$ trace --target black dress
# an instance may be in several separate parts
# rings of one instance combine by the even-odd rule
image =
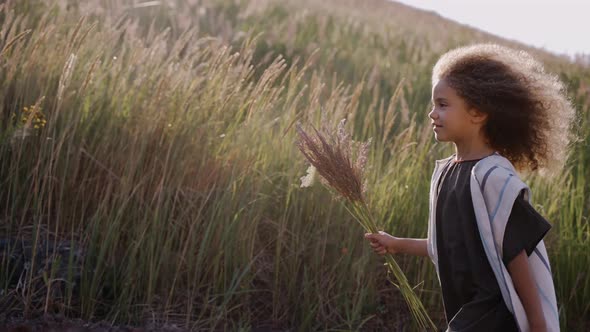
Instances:
[[[500,289],[484,250],[479,233],[471,197],[470,184],[471,168],[481,159],[462,161],[455,161],[453,156],[445,166],[438,184],[440,188],[436,210],[436,226],[439,274],[442,289],[444,309],[449,326],[448,331],[474,332],[497,331],[507,332],[518,331],[516,322],[503,300]],[[503,261],[506,266],[523,248],[529,256],[538,243],[552,226],[523,198],[524,189],[516,199],[508,220],[503,241]]]

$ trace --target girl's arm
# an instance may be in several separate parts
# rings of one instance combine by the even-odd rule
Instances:
[[[401,253],[405,253],[417,256],[428,256],[427,245],[427,239],[415,238],[401,238],[395,237],[380,230],[378,234],[366,233],[365,238],[372,242],[369,244],[372,246],[374,251],[379,254],[382,255],[388,252],[392,254]]]
[[[512,279],[515,288],[521,300],[525,310],[530,327],[531,332],[543,332],[547,331],[540,300],[535,281],[529,268],[528,259],[525,249],[523,250],[509,262],[507,267]]]
[[[399,248],[400,248],[399,252],[405,253],[417,256],[428,256],[427,245],[427,239],[417,238],[398,238]]]

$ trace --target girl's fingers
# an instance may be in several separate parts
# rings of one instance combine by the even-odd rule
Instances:
[[[378,250],[385,249],[385,247],[379,243],[374,243],[376,244],[371,244],[371,247],[373,247],[373,249]]]
[[[374,239],[370,239],[371,242],[369,243],[372,248],[373,248],[374,252],[380,255],[382,255],[386,253],[387,251],[383,245],[378,241]]]
[[[365,238],[370,241],[373,242],[377,242],[377,240],[375,238],[371,237],[372,233],[365,233]]]
[[[375,252],[379,252],[385,250],[383,249],[386,249],[381,246],[377,247],[375,247],[374,250]]]

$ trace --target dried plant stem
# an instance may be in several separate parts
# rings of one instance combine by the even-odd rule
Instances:
[[[397,280],[399,284],[394,284],[399,289],[407,304],[413,317],[421,328],[426,329],[436,330],[436,327],[428,315],[426,310],[420,300],[414,292],[405,275],[390,252],[385,254],[385,255],[386,264]],[[359,201],[357,202],[352,202],[351,208],[344,205],[348,211],[359,223],[367,231],[375,234],[378,233],[378,228],[374,222],[369,209],[365,201]]]

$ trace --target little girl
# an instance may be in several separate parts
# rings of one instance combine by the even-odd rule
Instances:
[[[420,256],[429,256],[434,262],[442,290],[444,309],[448,324],[448,331],[559,331],[559,320],[551,271],[543,239],[552,226],[530,205],[531,190],[518,176],[516,170],[538,171],[547,175],[557,175],[567,157],[566,152],[572,138],[571,129],[576,114],[567,98],[563,84],[555,77],[545,72],[542,65],[526,53],[493,44],[477,44],[451,50],[443,55],[433,67],[432,109],[430,113],[435,139],[441,142],[454,142],[455,154],[436,162],[431,182],[428,237],[424,239],[398,238],[381,231],[377,234],[365,234],[375,252],[381,255],[387,253],[407,253]]]

